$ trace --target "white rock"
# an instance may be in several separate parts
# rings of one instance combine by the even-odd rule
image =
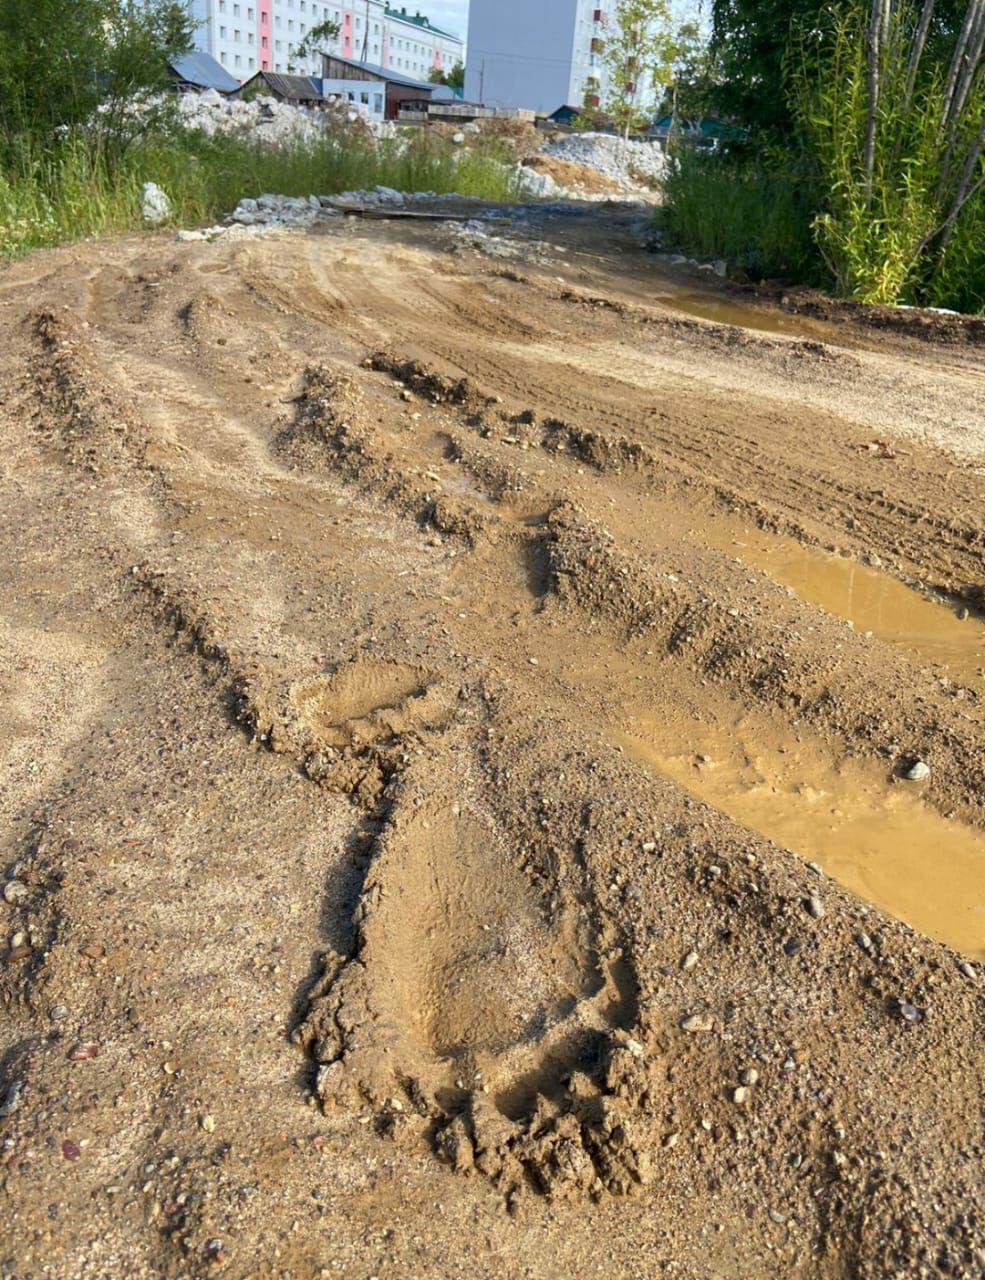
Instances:
[[[908,780],[917,782],[924,781],[930,776],[931,771],[929,766],[923,760],[918,760],[905,772],[904,777]]]
[[[143,220],[150,225],[156,226],[164,222],[171,216],[172,210],[171,202],[164,190],[157,184],[153,182],[146,182],[141,189],[141,207]]]

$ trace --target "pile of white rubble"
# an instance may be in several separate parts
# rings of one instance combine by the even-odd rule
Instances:
[[[281,146],[314,141],[321,133],[321,122],[318,116],[293,106],[280,103],[272,97],[265,96],[246,101],[223,97],[215,91],[182,94],[178,100],[178,112],[182,125],[209,135],[239,135]]]
[[[587,132],[560,136],[544,144],[539,150],[542,155],[588,167],[627,191],[640,190],[639,176],[649,180],[660,180],[666,173],[666,158],[658,143],[628,140],[609,134]]]

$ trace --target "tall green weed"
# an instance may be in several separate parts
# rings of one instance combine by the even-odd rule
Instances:
[[[242,198],[269,192],[287,195],[329,194],[384,185],[406,192],[422,190],[477,196],[497,202],[517,199],[517,179],[497,148],[460,149],[423,131],[406,139],[397,138],[378,143],[349,134],[330,134],[316,142],[278,149],[247,139],[174,132],[150,135],[135,143],[123,154],[103,148],[98,141],[78,134],[46,147],[24,140],[8,150],[8,161],[0,172],[0,259],[67,241],[142,229],[140,187],[149,180],[158,183],[172,200],[172,225],[194,226],[212,223],[232,210]]]

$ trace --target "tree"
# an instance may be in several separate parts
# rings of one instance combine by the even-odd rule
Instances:
[[[191,49],[193,28],[185,5],[176,0],[145,0],[141,5],[119,0],[4,0],[0,6],[0,134],[9,140],[21,135],[42,139],[83,126],[98,128],[124,145],[129,131],[144,127],[130,108],[133,99],[146,98],[169,86],[168,62]]]
[[[428,82],[435,84],[443,84],[455,90],[464,90],[465,70],[462,62],[458,60],[448,72],[440,68],[432,68],[428,75]]]
[[[831,26],[833,3],[819,0],[712,0],[712,51],[720,67],[713,101],[723,115],[735,118],[770,143],[789,145],[794,129],[785,75],[792,42],[802,43],[808,33],[814,36],[816,48],[823,32]],[[939,0],[932,10],[927,43],[941,51],[953,46],[964,12],[964,0]]]
[[[665,89],[659,108],[659,115],[670,114],[677,119],[697,121],[713,112],[720,80],[718,60],[707,37],[696,22],[686,21],[678,28],[670,73],[670,80]]]
[[[977,215],[975,240],[985,231],[980,192],[985,191],[985,0],[969,0],[948,57],[932,38],[934,0],[870,0],[868,13],[855,6],[836,12],[829,32],[807,34],[802,52],[793,59],[791,80],[796,114],[823,180],[825,204],[815,223],[818,243],[841,289],[865,301],[893,303],[932,287],[966,211]]]
[[[338,36],[340,29],[338,23],[332,20],[326,20],[309,29],[302,40],[293,48],[288,66],[289,71],[293,72],[310,58],[315,55],[319,55],[325,52],[320,46],[330,43]]]
[[[669,0],[618,0],[613,16],[606,23],[602,55],[609,79],[605,108],[617,127],[627,139],[632,130],[647,126],[653,119],[658,97],[671,79],[671,67],[677,46],[673,32]]]

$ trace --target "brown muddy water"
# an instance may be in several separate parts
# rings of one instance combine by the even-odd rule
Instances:
[[[953,680],[974,688],[985,685],[985,627],[978,618],[961,617],[956,609],[940,604],[877,568],[802,545],[791,540],[754,531],[732,541],[732,550],[748,565],[762,570],[775,580],[791,589],[800,598],[851,624],[857,632],[867,633],[898,648],[919,666],[933,668]]]
[[[642,710],[627,723],[619,741],[634,758],[779,845],[813,861],[850,890],[922,932],[947,943],[972,958],[985,959],[985,833],[945,818],[920,798],[921,785],[888,777],[877,768],[851,758],[836,762],[809,734],[785,726],[767,714],[736,710],[688,721],[664,713]]]

